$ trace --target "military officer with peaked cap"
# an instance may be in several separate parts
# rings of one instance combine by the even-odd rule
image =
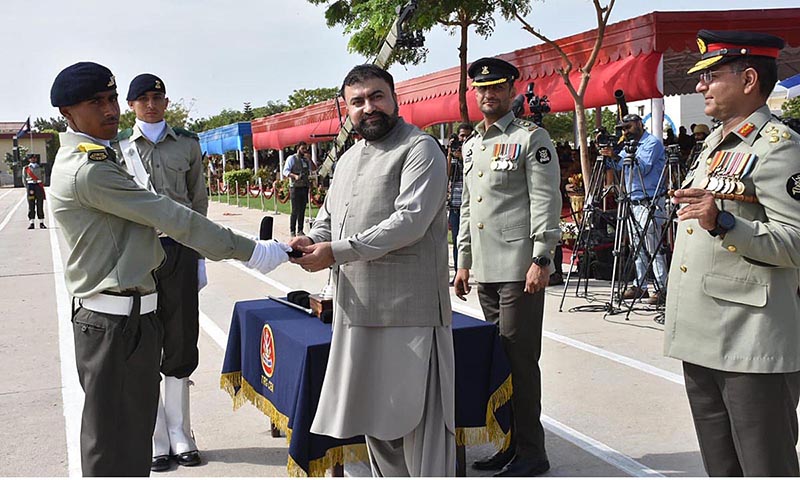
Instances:
[[[205,275],[205,261],[192,249],[177,242],[169,236],[161,235],[159,239],[166,256],[165,262],[156,272],[159,316],[165,325],[164,346],[161,367],[164,381],[153,439],[153,471],[162,471],[170,468],[170,459],[172,454],[180,466],[197,466],[201,461],[196,442],[191,429],[190,410],[189,377],[198,366],[198,291],[207,283]],[[166,196],[205,216],[208,208],[208,198],[204,179],[202,154],[197,136],[189,131],[167,124],[164,118],[169,103],[164,82],[153,74],[145,73],[136,76],[130,84],[126,99],[136,118],[134,126],[119,133],[112,145],[117,150],[118,158],[140,186]]]
[[[499,325],[505,351],[511,363],[513,391],[512,448],[474,464],[477,469],[501,469],[497,476],[530,476],[542,474],[550,468],[545,448],[543,427],[541,423],[541,378],[538,363],[541,350],[544,292],[553,269],[554,246],[560,237],[559,218],[561,209],[560,174],[556,152],[548,133],[531,122],[515,118],[510,106],[515,95],[514,82],[519,76],[518,68],[498,58],[483,58],[473,63],[468,71],[476,91],[476,97],[484,118],[475,128],[475,134],[463,145],[464,177],[458,248],[458,271],[454,282],[456,294],[462,299],[469,290],[470,268],[478,284],[478,295],[486,319]]]
[[[146,476],[150,473],[152,436],[156,415],[163,327],[155,312],[158,301],[153,273],[165,259],[156,228],[211,259],[235,258],[262,272],[270,271],[287,259],[284,245],[273,242],[256,242],[215,224],[191,209],[140,187],[126,170],[117,164],[109,142],[117,133],[119,114],[115,79],[110,70],[93,62],[79,62],[58,73],[51,90],[51,102],[68,121],[69,129],[60,135],[60,146],[51,176],[51,200],[56,219],[62,229],[70,251],[65,270],[67,290],[77,300],[72,318],[79,379],[85,394],[81,431],[81,459],[84,476]]]
[[[797,409],[800,392],[800,182],[800,137],[771,115],[766,101],[777,80],[776,59],[785,42],[780,38],[760,33],[700,30],[697,37],[702,57],[688,73],[699,73],[696,89],[705,98],[705,114],[722,121],[704,141],[704,147],[672,201],[681,205],[666,306],[665,354],[683,361],[685,384],[705,468],[710,476],[796,476],[800,474],[796,449],[798,437]]]

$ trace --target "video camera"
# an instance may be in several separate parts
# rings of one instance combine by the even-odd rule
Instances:
[[[671,145],[666,145],[666,154],[667,162],[675,164],[680,163],[681,155],[681,150],[680,145],[676,144]]]
[[[623,119],[629,112],[623,89],[614,90],[614,95],[617,106],[617,125],[612,135],[605,127],[596,128],[593,132],[597,146],[601,149],[607,147],[616,148],[624,139],[624,134],[621,125]],[[626,152],[631,147],[635,153],[636,142],[632,145],[625,145]]]
[[[447,147],[451,155],[456,153],[460,154],[463,143],[459,138],[457,134],[451,134],[448,143]]]

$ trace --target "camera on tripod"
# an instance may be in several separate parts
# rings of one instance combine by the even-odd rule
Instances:
[[[681,157],[681,150],[680,145],[676,144],[666,146],[666,152],[667,162],[674,163],[680,163]]]
[[[452,134],[449,139],[447,147],[451,155],[456,154],[456,153],[460,155],[461,150],[463,143],[459,138],[457,134]]]
[[[602,149],[608,147],[614,148],[619,144],[621,136],[617,134],[612,134],[608,132],[606,128],[601,127],[594,130],[593,133],[598,148]]]

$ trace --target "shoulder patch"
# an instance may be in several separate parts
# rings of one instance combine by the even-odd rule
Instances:
[[[93,151],[88,153],[88,156],[89,160],[96,161],[103,161],[108,159],[109,158],[108,153],[104,150],[102,151]]]
[[[188,130],[178,127],[173,127],[173,131],[177,134],[175,135],[182,136],[192,138],[196,140],[199,140],[199,136],[196,134]]]
[[[546,147],[540,147],[536,152],[536,158],[537,162],[544,165],[550,162],[552,158],[549,149]]]
[[[119,132],[116,137],[115,140],[116,141],[124,140],[130,138],[133,132],[132,128],[128,128]]]
[[[533,131],[538,130],[539,126],[532,122],[527,120],[516,118],[511,122],[516,125],[529,131]]]
[[[101,151],[105,152],[105,147],[101,145],[96,144],[87,142],[83,142],[78,144],[77,149],[78,151],[85,152]]]
[[[794,199],[800,201],[800,173],[796,173],[788,178],[786,186],[787,193]]]

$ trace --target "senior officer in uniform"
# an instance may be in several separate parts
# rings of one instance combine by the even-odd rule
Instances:
[[[191,428],[190,411],[189,377],[198,366],[198,291],[207,284],[205,261],[193,250],[162,234],[160,240],[166,256],[165,262],[156,272],[159,316],[164,323],[164,343],[161,370],[164,380],[153,439],[153,471],[163,471],[170,467],[170,456],[174,455],[178,465],[196,466],[201,460]],[[186,130],[168,125],[164,118],[169,103],[164,82],[157,76],[146,73],[137,76],[131,81],[126,99],[136,118],[134,126],[119,133],[113,145],[118,153],[118,158],[141,187],[170,198],[202,215],[207,216],[208,199],[203,171],[202,152],[196,135]]]
[[[45,171],[43,167],[39,164],[37,155],[30,153],[27,157],[29,163],[23,170],[24,182],[25,180],[28,196],[28,213],[29,225],[28,229],[34,229],[34,218],[38,216],[39,222],[39,226],[42,230],[47,228],[44,223],[44,212],[43,203],[45,199],[44,180]]]
[[[376,476],[455,476],[454,360],[448,278],[447,231],[445,205],[447,183],[446,160],[436,140],[400,118],[392,75],[375,65],[354,66],[343,81],[342,91],[350,119],[362,138],[340,158],[331,188],[308,236],[297,237],[288,243],[305,252],[303,257],[291,260],[312,272],[334,266],[335,295],[332,344],[318,408],[310,431],[340,439],[365,434],[372,472]]]
[[[541,422],[541,379],[538,361],[540,356],[545,287],[553,270],[554,247],[560,237],[559,216],[561,210],[560,175],[557,155],[548,133],[531,122],[515,118],[510,106],[515,95],[514,80],[520,76],[516,67],[498,58],[483,58],[473,63],[468,71],[484,119],[476,126],[474,135],[463,145],[464,179],[458,247],[458,270],[455,281],[455,293],[462,299],[470,291],[469,278],[471,268],[478,283],[478,295],[486,320],[499,324],[504,348],[511,364],[513,395],[512,447],[489,458],[475,462],[474,468],[487,470],[503,468],[497,476],[533,476],[546,472],[550,467],[545,449],[544,432]]]
[[[705,114],[721,121],[705,141],[704,148],[680,190],[675,192],[673,202],[680,203],[678,230],[667,294],[665,333],[665,355],[682,360],[687,393],[706,471],[713,476],[796,476],[800,474],[795,447],[798,439],[797,409],[800,386],[800,200],[800,136],[772,117],[765,103],[777,80],[776,59],[785,42],[777,37],[757,33],[701,30],[697,35],[702,58],[688,73],[700,72],[696,90],[705,97]]]
[[[51,200],[56,219],[61,227],[70,251],[65,270],[67,290],[77,300],[72,318],[79,379],[85,394],[81,431],[81,459],[84,476],[146,476],[150,473],[153,429],[156,418],[163,327],[155,312],[158,303],[154,272],[164,260],[164,253],[156,232],[156,228],[212,259],[236,258],[265,274],[287,259],[286,246],[275,242],[256,242],[215,224],[191,209],[141,188],[117,162],[109,141],[117,134],[119,115],[115,78],[106,67],[90,62],[79,62],[58,73],[51,90],[51,102],[67,120],[69,129],[60,135],[60,146],[51,176]]]

